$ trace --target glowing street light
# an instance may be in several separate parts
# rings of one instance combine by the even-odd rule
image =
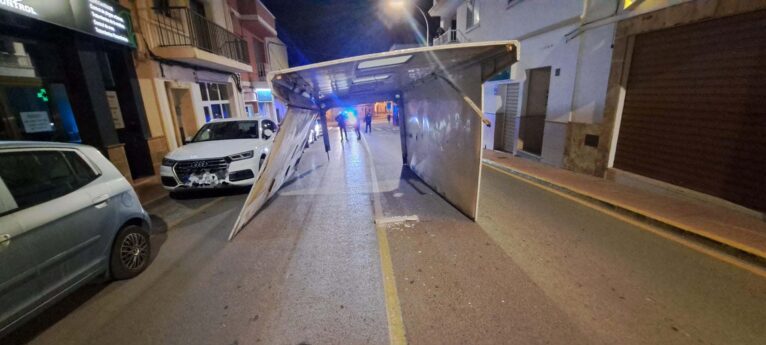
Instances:
[[[429,39],[430,33],[429,22],[427,17],[424,11],[418,6],[414,4],[414,6],[421,14],[423,16],[426,28],[425,46],[430,46]],[[405,0],[388,0],[388,5],[392,8],[399,10],[405,10],[409,2]]]

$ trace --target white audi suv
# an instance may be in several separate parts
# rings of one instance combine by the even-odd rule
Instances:
[[[215,188],[252,185],[267,156],[276,132],[276,124],[268,119],[225,119],[211,122],[205,125],[196,133],[191,142],[167,154],[163,160],[160,172],[162,183],[166,190],[175,191],[194,189]]]

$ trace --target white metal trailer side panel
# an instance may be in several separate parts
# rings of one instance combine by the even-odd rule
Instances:
[[[480,66],[476,65],[450,75],[450,80],[439,77],[431,79],[404,92],[403,97],[405,106],[407,163],[412,171],[440,195],[471,219],[475,219],[477,214],[482,145],[482,114],[476,112],[466,99],[466,97],[476,104],[481,104],[481,75]]]

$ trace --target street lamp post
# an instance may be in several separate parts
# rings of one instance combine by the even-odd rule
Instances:
[[[430,46],[430,32],[429,21],[424,11],[418,6],[414,4],[414,6],[421,14],[423,16],[426,28],[425,46]],[[389,2],[392,7],[402,9],[406,6],[406,1],[402,0],[393,0]]]

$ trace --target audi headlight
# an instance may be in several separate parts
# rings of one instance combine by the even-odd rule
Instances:
[[[249,151],[248,151],[228,156],[228,157],[231,161],[235,161],[253,158],[254,156],[254,151],[253,150]]]
[[[162,163],[161,162],[162,166],[164,166],[171,167],[175,165],[176,161],[171,159],[165,158],[163,158]]]

